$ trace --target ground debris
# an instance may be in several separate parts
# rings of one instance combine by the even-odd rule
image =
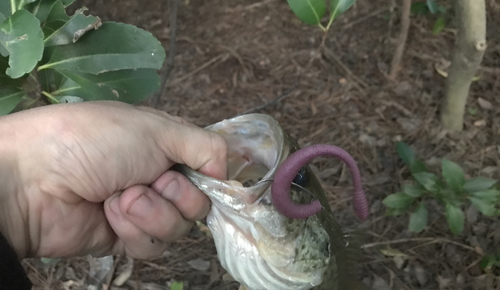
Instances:
[[[439,110],[446,80],[435,71],[434,65],[449,58],[454,38],[452,33],[431,34],[432,24],[426,16],[416,16],[411,18],[411,32],[396,84],[386,79],[388,63],[394,51],[390,40],[395,37],[396,26],[389,28],[387,17],[396,17],[386,10],[373,14],[388,4],[386,0],[360,1],[333,23],[334,33],[328,33],[324,43],[336,56],[335,64],[321,57],[318,46],[324,34],[315,27],[305,25],[298,21],[284,1],[252,1],[192,0],[179,2],[178,50],[169,85],[169,96],[160,101],[160,108],[168,113],[181,116],[200,126],[208,125],[251,109],[274,116],[290,134],[298,139],[301,145],[325,143],[341,146],[355,157],[361,170],[372,214],[363,232],[367,244],[400,241],[390,246],[406,255],[404,263],[383,255],[378,247],[367,248],[360,269],[360,279],[375,290],[402,289],[499,289],[498,281],[487,277],[478,265],[478,248],[488,253],[500,247],[500,222],[465,209],[467,218],[466,230],[459,236],[451,234],[444,214],[437,203],[429,202],[429,226],[418,235],[407,230],[409,213],[388,218],[381,200],[390,194],[400,191],[403,183],[412,179],[409,170],[396,155],[395,142],[402,141],[412,146],[420,159],[437,161],[430,169],[439,169],[441,159],[445,157],[460,164],[468,177],[484,176],[500,180],[500,161],[498,99],[500,84],[497,73],[484,73],[471,87],[470,98],[464,119],[464,131],[456,134],[447,133],[440,125]],[[218,262],[214,245],[206,226],[201,226],[201,230],[171,244],[164,256],[152,261],[135,261],[132,273],[123,285],[112,289],[140,289],[166,287],[169,280],[189,281],[189,289],[238,290],[238,285],[233,281],[222,281],[223,271]],[[91,14],[100,16],[103,21],[118,21],[130,23],[149,30],[168,48],[169,36],[166,21],[167,1],[113,1],[77,0],[73,6],[87,6]],[[64,259],[43,269],[24,262],[35,289],[85,289],[90,266],[85,258]],[[341,175],[342,168],[336,160],[319,158],[311,162],[325,187],[339,223],[346,228],[355,228],[360,224],[352,215],[349,178]],[[488,38],[493,43],[499,43],[500,23],[493,14],[488,23]],[[482,67],[499,68],[498,49],[494,48],[485,52]],[[210,263],[209,270],[195,270],[188,262],[199,259]],[[295,89],[288,97],[261,108],[289,89]],[[416,261],[424,271],[425,282],[417,277]],[[126,260],[122,258],[113,279],[119,274]]]

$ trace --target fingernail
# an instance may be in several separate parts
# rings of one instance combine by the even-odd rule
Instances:
[[[151,199],[145,194],[142,194],[131,206],[127,212],[129,214],[136,217],[143,218],[148,216],[151,211],[153,207],[153,203]]]
[[[181,187],[179,182],[177,178],[175,178],[168,184],[161,194],[164,198],[170,201],[175,201],[180,198],[181,194]]]

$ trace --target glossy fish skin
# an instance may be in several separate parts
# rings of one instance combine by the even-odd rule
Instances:
[[[347,262],[349,250],[344,234],[333,218],[329,209],[324,209],[318,214],[305,219],[289,219],[280,214],[273,205],[270,192],[271,182],[278,165],[290,154],[299,148],[297,143],[284,132],[277,122],[271,116],[260,114],[250,114],[219,122],[206,128],[219,134],[225,138],[229,145],[228,164],[228,181],[221,181],[205,176],[182,165],[177,165],[176,169],[187,177],[212,200],[212,208],[207,218],[207,223],[213,235],[220,262],[232,277],[248,290],[296,290],[319,289],[362,289],[360,288],[348,288],[352,277],[342,271],[350,272]],[[329,208],[325,195],[317,179],[306,165],[294,181],[300,184],[292,186],[291,195],[295,203],[308,203],[313,199],[318,199],[325,208]]]

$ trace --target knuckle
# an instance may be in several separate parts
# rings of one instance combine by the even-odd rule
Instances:
[[[179,214],[175,214],[174,216],[173,214],[167,222],[164,228],[165,234],[165,238],[168,240],[170,236],[172,236],[176,231],[178,229],[182,222],[182,219],[180,215]]]
[[[214,132],[210,132],[209,136],[210,138],[210,142],[212,151],[214,152],[216,156],[219,156],[223,158],[226,158],[228,149],[228,145],[226,141],[223,137],[218,134]]]

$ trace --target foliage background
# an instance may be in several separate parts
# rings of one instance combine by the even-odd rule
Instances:
[[[412,17],[408,42],[399,77],[394,83],[386,77],[395,45],[399,22],[397,9],[390,13],[389,0],[359,1],[333,23],[326,44],[343,66],[318,52],[323,33],[316,27],[305,26],[289,9],[286,1],[272,0],[257,1],[243,0],[179,0],[178,35],[178,53],[169,85],[169,95],[163,97],[160,108],[203,126],[270,102],[285,91],[293,90],[278,102],[260,111],[273,115],[302,144],[329,143],[341,146],[352,154],[359,163],[371,205],[371,218],[363,227],[366,237],[359,277],[371,289],[498,289],[498,272],[486,274],[479,265],[484,254],[493,254],[500,246],[500,220],[483,216],[472,208],[464,208],[468,225],[457,238],[449,231],[444,214],[431,201],[428,205],[430,225],[417,235],[408,230],[408,215],[398,218],[386,217],[382,199],[398,190],[411,177],[396,153],[396,141],[409,143],[428,168],[439,170],[442,157],[462,165],[467,177],[484,176],[500,180],[500,69],[500,7],[498,1],[488,1],[488,47],[478,80],[472,86],[464,132],[450,135],[440,130],[438,113],[445,80],[435,69],[445,70],[451,55],[454,33],[452,24],[436,36],[431,32],[436,20],[421,16]],[[212,240],[194,229],[190,236],[175,243],[163,258],[152,261],[136,261],[132,270],[127,273],[126,260],[119,259],[112,279],[123,273],[128,274],[125,284],[114,289],[164,289],[166,284],[173,279],[184,281],[185,289],[237,289],[236,284],[222,281],[223,271],[218,267]],[[150,31],[161,40],[164,47],[168,46],[167,6],[165,1],[110,0],[105,2],[86,0],[89,10],[103,19],[131,23]],[[313,165],[323,183],[339,221],[347,227],[359,226],[358,222],[353,216],[350,201],[350,178],[339,162],[330,158],[318,158]],[[33,262],[25,265],[38,289],[78,289],[88,281],[90,268],[85,258],[75,258],[49,266],[39,266]],[[209,262],[209,267],[196,271],[193,262]]]

